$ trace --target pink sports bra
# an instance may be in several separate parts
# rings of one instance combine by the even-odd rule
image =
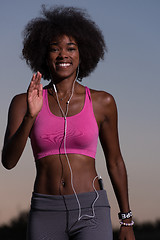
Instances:
[[[58,154],[65,154],[63,138],[64,140],[64,118],[55,115],[50,111],[48,102],[48,98],[47,89],[43,89],[43,105],[41,110],[38,115],[32,128],[30,134],[30,138],[34,156],[36,160],[42,158],[46,156]],[[82,154],[90,157],[95,158],[97,147],[98,138],[99,132],[97,123],[94,115],[91,98],[89,87],[85,87],[86,91],[85,102],[82,110],[78,114],[68,117],[67,118],[67,123],[66,146],[66,153]]]

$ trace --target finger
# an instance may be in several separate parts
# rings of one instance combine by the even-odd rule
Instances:
[[[30,84],[28,88],[28,92],[32,92],[31,91],[38,88],[38,86],[40,83],[42,75],[40,72],[35,73],[37,74],[33,74]]]
[[[35,79],[35,74],[33,74],[32,78],[28,87],[28,90],[26,91],[31,91],[29,90],[33,89],[33,87]]]
[[[34,81],[36,77],[36,74],[33,74],[31,81]]]
[[[40,83],[42,76],[42,75],[39,71],[38,73],[38,82]]]
[[[38,90],[39,97],[42,97],[43,95],[43,85],[41,83],[39,86],[39,92]]]
[[[41,80],[42,74],[38,71],[35,78],[36,84],[39,84]]]
[[[37,85],[40,84],[41,78],[42,76],[43,75],[39,73],[41,72],[37,72],[35,75],[34,73],[31,81],[31,86],[37,88]]]

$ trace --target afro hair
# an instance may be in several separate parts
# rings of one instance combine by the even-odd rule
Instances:
[[[22,55],[25,60],[32,70],[36,72],[39,71],[41,72],[43,79],[50,80],[50,73],[48,68],[46,59],[48,55],[50,42],[55,38],[65,35],[74,38],[78,46],[80,56],[80,60],[79,71],[78,79],[81,79],[89,75],[95,68],[100,60],[104,58],[104,54],[107,49],[105,43],[104,38],[101,31],[98,27],[95,22],[91,20],[89,16],[85,10],[73,7],[56,6],[47,10],[43,4],[42,9],[42,17],[36,18],[31,20],[26,26],[23,33],[23,46]]]

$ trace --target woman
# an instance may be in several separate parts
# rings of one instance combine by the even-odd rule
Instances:
[[[112,239],[112,232],[110,216],[110,208],[105,190],[102,189],[95,167],[95,158],[98,136],[102,145],[106,160],[107,167],[119,205],[120,211],[119,216],[121,220],[120,239],[133,240],[134,236],[132,227],[133,223],[129,205],[127,185],[127,176],[125,166],[120,151],[117,127],[117,113],[116,104],[113,97],[107,92],[92,90],[82,85],[77,81],[89,75],[95,68],[99,60],[103,58],[106,48],[102,33],[96,25],[87,15],[84,11],[76,8],[69,8],[60,7],[48,10],[43,7],[43,17],[35,19],[28,23],[24,32],[24,39],[23,56],[33,71],[38,72],[32,78],[27,93],[21,94],[14,97],[10,105],[8,121],[2,154],[2,163],[8,170],[16,166],[26,145],[26,141],[30,136],[37,171],[32,198],[28,227],[28,240],[71,239],[81,239],[85,240],[94,239],[108,240]],[[43,90],[41,82],[41,77],[51,81]]]

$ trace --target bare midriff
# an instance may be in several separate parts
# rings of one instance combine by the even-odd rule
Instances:
[[[71,174],[69,166],[65,155],[55,155],[49,156],[36,160],[37,174],[34,187],[34,192],[43,194],[54,195],[68,195],[74,193],[71,184]],[[97,175],[95,167],[95,159],[87,156],[75,154],[68,154],[69,161],[72,169],[73,177],[73,183],[75,190],[78,195],[78,193],[89,192],[94,191],[93,184],[93,180]],[[97,178],[94,184],[96,190],[100,190]]]

